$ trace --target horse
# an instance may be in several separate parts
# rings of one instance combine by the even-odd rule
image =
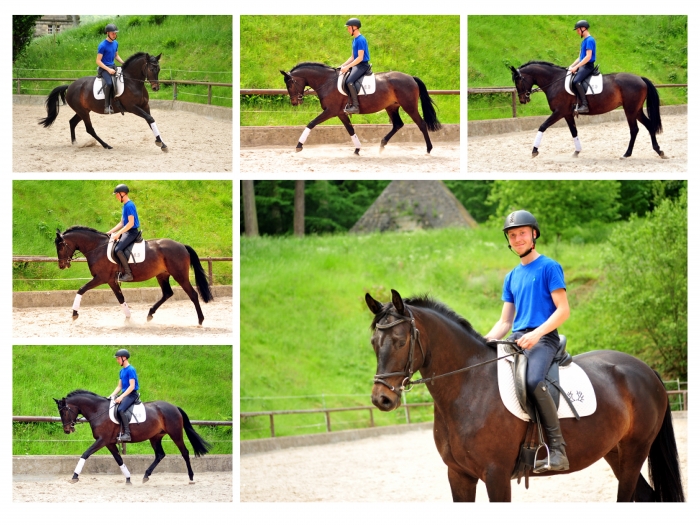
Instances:
[[[142,482],[147,482],[154,469],[166,455],[161,443],[164,436],[168,435],[179,449],[187,467],[190,484],[195,484],[188,451],[183,439],[184,430],[194,450],[195,457],[200,457],[208,453],[212,447],[193,428],[188,416],[182,408],[163,401],[145,402],[146,418],[144,422],[130,424],[131,442],[140,442],[149,440],[154,450],[155,459],[145,472]],[[131,484],[130,474],[119,453],[117,446],[117,438],[121,426],[112,422],[108,413],[114,406],[113,400],[85,390],[74,390],[61,400],[55,399],[65,434],[75,433],[75,424],[83,422],[77,419],[81,414],[90,425],[95,442],[82,454],[70,483],[77,483],[85,461],[93,454],[105,446],[109,450],[126,478],[126,484]]]
[[[142,263],[131,264],[134,283],[143,281],[156,277],[162,291],[162,296],[150,309],[146,320],[151,321],[155,312],[173,293],[169,280],[171,275],[187,294],[195,306],[200,327],[204,319],[197,293],[189,282],[189,267],[193,267],[196,285],[202,300],[206,303],[213,299],[207,278],[198,256],[192,247],[168,239],[154,239],[146,241],[146,256]],[[82,295],[89,290],[103,284],[108,284],[119,302],[127,319],[132,315],[125,301],[117,278],[119,265],[109,261],[106,248],[111,237],[107,234],[86,226],[73,226],[62,233],[57,227],[55,241],[60,269],[69,268],[75,252],[80,251],[85,256],[91,274],[93,278],[78,290],[73,306],[73,321],[77,319]]]
[[[437,449],[448,469],[448,477],[454,501],[475,502],[477,481],[485,482],[489,501],[511,501],[511,478],[529,424],[511,414],[500,399],[497,375],[496,352],[468,322],[445,305],[426,296],[404,299],[393,289],[391,302],[383,304],[366,293],[365,300],[373,315],[371,343],[377,357],[377,370],[372,391],[372,403],[381,411],[392,411],[400,406],[402,392],[417,383],[425,383],[434,400],[434,438]],[[684,501],[678,456],[667,394],[660,377],[642,361],[622,352],[600,350],[577,355],[572,358],[590,377],[597,399],[597,409],[593,414],[580,419],[566,418],[561,420],[561,427],[567,446],[570,470],[566,472],[548,471],[534,476],[555,475],[582,470],[604,457],[618,480],[617,501]],[[642,465],[648,457],[652,488],[640,473]],[[419,369],[423,379],[412,381],[410,376]]]
[[[424,83],[420,79],[401,72],[392,71],[376,74],[376,90],[373,94],[363,95],[359,98],[360,114],[368,114],[386,110],[392,124],[392,130],[381,140],[380,153],[391,138],[404,124],[399,114],[399,107],[403,108],[417,125],[423,134],[429,155],[433,147],[427,131],[437,131],[442,127],[437,117],[434,101],[430,97]],[[349,116],[344,110],[348,97],[340,92],[337,87],[339,68],[334,68],[325,64],[313,62],[303,62],[298,64],[288,72],[281,70],[293,107],[303,103],[305,86],[309,86],[318,96],[323,112],[307,124],[296,147],[296,152],[300,152],[311,130],[317,125],[333,117],[338,117],[351,137],[356,149],[354,153],[359,156],[361,144],[356,135]],[[418,99],[422,105],[423,119],[418,111]]]
[[[112,105],[123,115],[125,111],[144,118],[150,127],[155,137],[155,143],[163,152],[167,152],[168,148],[163,141],[154,119],[150,113],[149,96],[145,86],[146,82],[150,83],[153,90],[158,91],[160,87],[158,77],[160,69],[159,62],[161,55],[153,56],[143,52],[138,52],[127,59],[122,66],[122,73],[124,81],[124,93],[117,98],[113,96]],[[62,85],[53,89],[47,98],[45,104],[47,112],[47,117],[40,120],[39,124],[46,128],[50,127],[57,118],[59,111],[58,99],[61,97],[65,106],[66,102],[76,113],[70,120],[71,143],[76,144],[75,129],[80,121],[84,121],[87,133],[97,140],[106,149],[113,149],[96,134],[89,115],[90,111],[100,114],[104,114],[104,101],[95,99],[93,92],[93,85],[95,81],[95,76],[86,76],[78,79],[69,85]]]
[[[603,89],[600,94],[588,96],[589,115],[603,114],[622,106],[630,129],[630,139],[628,147],[622,158],[627,158],[631,156],[638,130],[637,120],[643,124],[650,134],[652,147],[662,159],[667,159],[656,140],[656,135],[663,132],[660,114],[660,102],[657,89],[649,79],[628,73],[603,74]],[[573,108],[577,97],[566,92],[565,87],[566,68],[542,61],[531,61],[516,68],[509,66],[521,105],[530,102],[530,95],[538,90],[544,92],[552,113],[539,128],[532,151],[532,158],[536,157],[543,133],[552,125],[564,117],[574,140],[575,151],[573,156],[577,156],[582,149],[575,124]],[[644,115],[643,106],[646,99],[648,116]],[[538,85],[538,89],[532,90],[533,85]]]

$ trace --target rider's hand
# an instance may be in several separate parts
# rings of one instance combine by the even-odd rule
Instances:
[[[116,404],[120,404],[122,400],[122,397],[120,396],[116,398],[115,401]]]
[[[116,70],[110,68],[108,71],[109,71],[110,75],[114,75],[116,72]]]
[[[541,337],[533,331],[525,334],[515,341],[521,348],[526,349],[531,349],[534,345],[538,343]]]

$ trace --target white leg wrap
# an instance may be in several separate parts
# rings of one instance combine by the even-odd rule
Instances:
[[[304,144],[309,135],[311,131],[311,129],[307,127],[306,127],[301,136],[299,140],[300,144]]]
[[[82,295],[78,294],[77,293],[73,304],[73,310],[77,311],[79,310],[82,297]]]
[[[573,140],[575,147],[575,151],[578,152],[582,151],[582,149],[579,137],[577,136],[578,137],[574,137]]]
[[[126,318],[130,318],[131,315],[130,310],[126,302],[125,302],[121,304],[122,309]]]
[[[160,133],[157,126],[155,122],[154,122],[150,124],[150,126],[153,132],[155,137],[158,138],[160,135]]]
[[[542,131],[538,131],[533,146],[534,147],[538,148],[541,142],[543,136],[543,132]]]
[[[75,474],[80,475],[81,472],[86,460],[82,458],[81,458],[78,463],[75,470],[74,469]]]
[[[126,478],[130,478],[130,473],[128,469],[125,464],[123,464],[119,467]]]
[[[361,144],[356,134],[354,134],[351,138],[356,148],[361,148]]]

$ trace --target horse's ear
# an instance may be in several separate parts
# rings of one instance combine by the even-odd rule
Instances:
[[[285,80],[291,78],[291,75],[288,73],[282,70],[279,70],[281,74],[285,77]]]
[[[379,302],[372,298],[370,294],[366,292],[365,299],[367,305],[372,313],[376,315],[381,311],[383,307],[382,303]]]
[[[56,236],[58,239],[62,239],[62,235],[61,232],[59,228],[57,228],[56,231]]]
[[[392,289],[392,302],[397,312],[401,315],[405,315],[404,302],[400,295],[396,290]]]
[[[155,56],[156,61],[159,61],[162,55],[162,53],[160,54],[156,57]]]

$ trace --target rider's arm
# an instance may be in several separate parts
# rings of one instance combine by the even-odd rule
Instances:
[[[341,67],[343,67],[351,63],[354,59],[352,55],[342,64],[341,63]]]
[[[133,228],[135,221],[134,222],[134,217],[133,215],[129,215],[127,224],[122,227],[117,233],[121,234]]]
[[[556,309],[544,323],[534,330],[522,336],[518,341],[519,346],[523,348],[530,348],[538,342],[541,337],[551,332],[559,327],[568,319],[570,312],[566,291],[563,287],[553,291],[551,295],[553,301]]]
[[[124,226],[123,221],[122,219],[118,224],[107,232],[107,234],[111,234],[111,233],[115,232],[120,229]]]
[[[129,385],[122,395],[121,398],[125,397],[133,391],[134,391],[135,387],[135,380],[133,379],[129,379]]]
[[[122,390],[121,379],[118,382],[116,389],[112,392],[109,397],[113,397],[114,396]]]
[[[515,307],[514,303],[504,302],[502,310],[501,317],[490,331],[484,336],[486,340],[497,339],[502,339],[510,330],[513,323],[515,312]]]
[[[351,67],[356,65],[362,62],[364,57],[364,50],[360,49],[359,51],[358,49],[358,56],[357,58],[352,60],[348,65]]]
[[[118,52],[115,55],[115,60],[119,62],[121,64],[125,63],[124,62],[119,55]]]
[[[96,64],[101,68],[111,73],[112,70],[102,62],[103,54],[98,52],[96,60]]]
[[[592,57],[592,50],[588,49],[586,52],[586,56],[578,63],[579,68],[590,61]]]

